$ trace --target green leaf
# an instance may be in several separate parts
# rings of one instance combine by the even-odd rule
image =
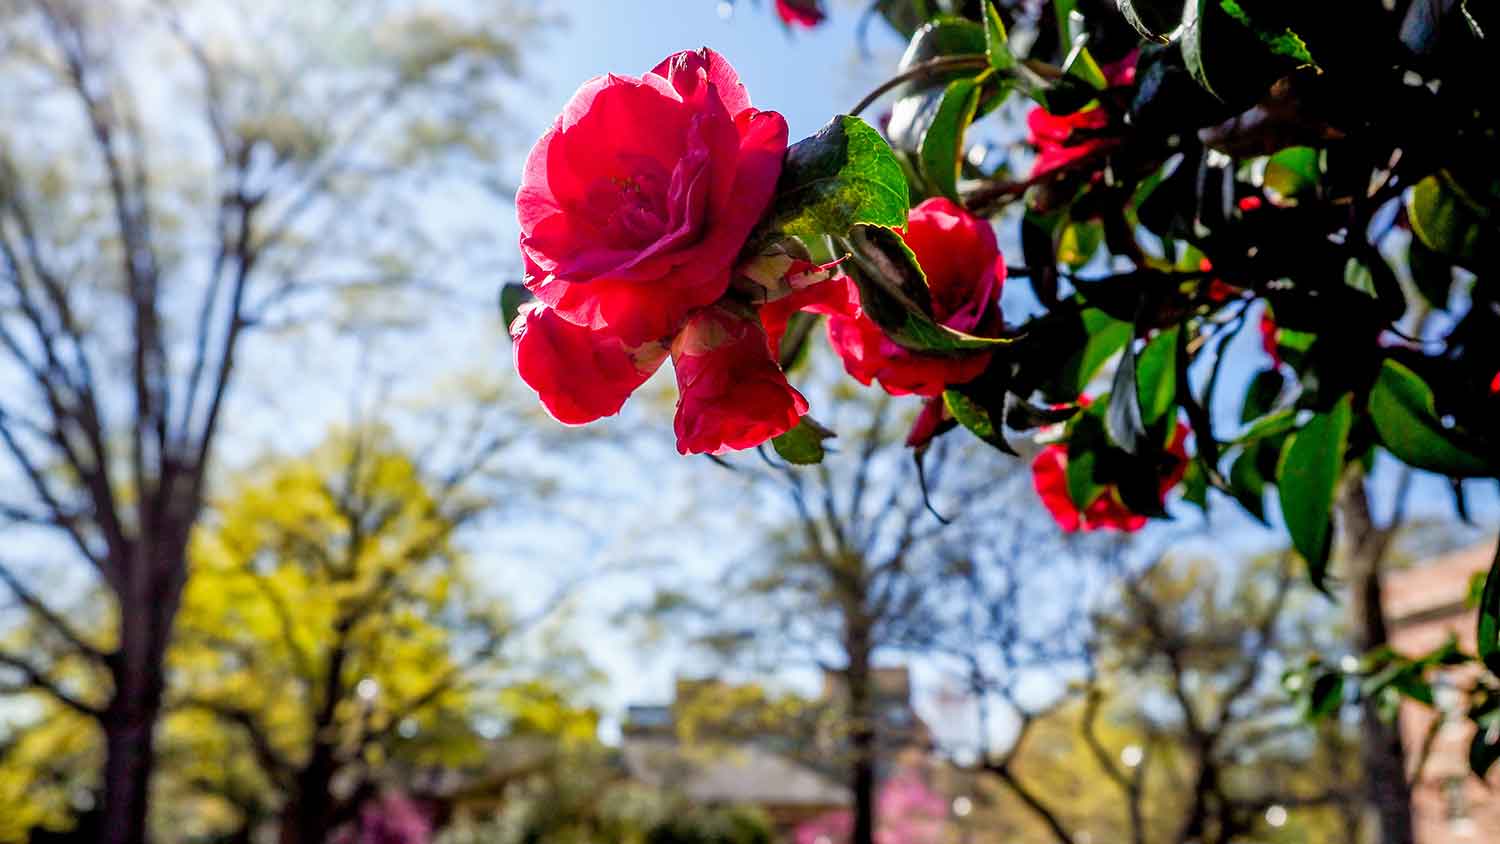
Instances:
[[[1258,24],[1237,0],[1219,0],[1221,6],[1229,17],[1252,31],[1261,42],[1269,48],[1273,54],[1286,57],[1302,65],[1316,64],[1303,39],[1289,28]]]
[[[1492,476],[1496,471],[1495,460],[1487,458],[1462,432],[1445,428],[1436,412],[1434,395],[1426,383],[1411,369],[1393,360],[1386,360],[1369,397],[1369,412],[1381,444],[1395,456],[1410,466],[1458,478]]]
[[[1231,493],[1247,513],[1263,524],[1267,523],[1265,511],[1265,491],[1266,481],[1260,471],[1255,446],[1244,450],[1232,463],[1228,479]]]
[[[1241,413],[1241,422],[1248,424],[1263,417],[1272,410],[1284,387],[1285,379],[1279,369],[1272,367],[1259,372],[1253,377],[1247,390]]]
[[[1489,770],[1500,758],[1500,736],[1492,736],[1490,730],[1479,729],[1472,740],[1469,755],[1469,761],[1472,772],[1478,777],[1482,779],[1486,778]]]
[[[982,337],[953,329],[938,323],[931,317],[930,295],[924,274],[910,249],[895,231],[884,227],[863,226],[856,229],[847,241],[853,260],[845,267],[859,287],[862,307],[893,341],[912,350],[938,354],[956,355],[1003,346],[1015,342],[1013,337]]]
[[[1009,70],[1017,61],[1010,51],[1006,29],[998,11],[991,0],[984,2],[985,20],[985,51],[991,67],[999,71]]]
[[[1102,366],[1130,342],[1133,335],[1133,327],[1130,322],[1113,318],[1103,311],[1095,308],[1086,308],[1079,314],[1088,339],[1080,351],[1069,363],[1065,369],[1064,382],[1074,387],[1073,395],[1082,395]]]
[[[1491,249],[1497,226],[1492,209],[1476,192],[1465,189],[1451,172],[1443,170],[1416,183],[1408,195],[1407,210],[1414,234],[1431,250],[1469,264]]]
[[[1115,0],[1116,6],[1127,22],[1145,38],[1164,44],[1169,43],[1169,35],[1178,25],[1182,18],[1184,6],[1182,0]]]
[[[823,426],[810,416],[803,416],[797,426],[783,434],[772,439],[772,446],[782,458],[795,465],[813,465],[821,462],[826,454],[823,441],[835,437],[835,433]]]
[[[1288,437],[1277,468],[1277,482],[1282,512],[1295,548],[1307,560],[1311,580],[1318,589],[1327,591],[1324,583],[1332,542],[1332,512],[1338,483],[1344,466],[1349,434],[1352,424],[1352,395],[1344,395],[1331,410],[1314,416],[1308,423]]]
[[[975,116],[980,96],[980,82],[975,79],[957,79],[950,83],[944,91],[936,112],[921,141],[919,155],[923,173],[937,191],[955,201],[960,201],[957,189],[957,181],[964,154],[964,141],[967,130]]]
[[[514,323],[519,314],[521,307],[529,302],[534,298],[530,291],[522,284],[513,282],[503,285],[500,292],[499,302],[502,315],[507,329]]]
[[[1102,223],[1096,220],[1072,221],[1062,228],[1056,250],[1057,260],[1076,270],[1088,264],[1104,240],[1104,229]]]
[[[1295,199],[1316,190],[1319,176],[1319,152],[1315,148],[1303,146],[1283,148],[1268,159],[1262,179],[1262,186],[1283,199]]]
[[[1189,73],[1198,83],[1216,97],[1232,105],[1246,105],[1260,98],[1283,73],[1305,62],[1278,52],[1284,50],[1295,51],[1295,35],[1285,30],[1279,33],[1257,21],[1249,24],[1239,5],[1231,0],[1186,0],[1179,46]],[[1273,41],[1283,36],[1291,36],[1283,45],[1266,44],[1267,37]]]
[[[1150,340],[1142,351],[1136,369],[1136,378],[1140,399],[1143,421],[1148,427],[1157,425],[1174,406],[1176,395],[1177,354],[1180,325],[1160,332]]]
[[[1090,87],[1100,91],[1109,87],[1108,81],[1097,62],[1085,46],[1079,43],[1066,58],[1063,67],[1064,74],[1076,78]]]
[[[1336,713],[1342,707],[1344,692],[1344,678],[1336,672],[1327,671],[1317,675],[1309,687],[1307,696],[1304,701],[1303,715],[1306,720],[1317,721]]]
[[[999,434],[998,428],[988,411],[971,398],[954,389],[946,389],[943,394],[944,404],[957,422],[985,441],[994,440]]]
[[[1435,309],[1446,310],[1450,300],[1454,277],[1454,267],[1452,261],[1427,247],[1419,237],[1412,237],[1408,249],[1407,265],[1414,284],[1421,296]]]
[[[1176,395],[1176,355],[1180,326],[1175,326],[1151,339],[1137,356],[1128,351],[1122,357],[1113,382],[1109,409],[1106,419],[1110,437],[1127,452],[1134,455],[1155,454],[1165,443],[1149,443],[1147,439],[1174,406]]]
[[[914,35],[898,63],[896,73],[902,73],[934,58],[964,55],[983,57],[987,55],[988,37],[985,27],[968,19],[955,16],[943,15],[922,26]],[[962,75],[966,72],[961,70],[952,75],[934,77],[911,83],[899,90],[907,93],[925,86],[942,86],[957,75]]]
[[[1279,436],[1288,433],[1296,427],[1297,413],[1293,408],[1287,408],[1262,417],[1255,422],[1243,433],[1232,442],[1239,444],[1247,444]]]
[[[826,235],[842,236],[858,225],[897,227],[906,225],[908,210],[908,187],[898,159],[879,133],[859,118],[838,115],[814,135],[793,145],[788,151],[771,210],[752,242],[764,242],[786,234],[809,240]]]
[[[1497,547],[1496,557],[1486,577],[1478,608],[1477,641],[1477,649],[1480,658],[1493,674],[1500,676],[1500,547]]]

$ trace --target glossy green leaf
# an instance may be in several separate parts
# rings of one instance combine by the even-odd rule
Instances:
[[[1313,147],[1296,146],[1280,150],[1268,158],[1262,179],[1263,187],[1284,199],[1296,199],[1316,190],[1319,176],[1319,151]]]
[[[1104,240],[1104,226],[1097,220],[1071,221],[1061,229],[1056,249],[1057,260],[1075,270],[1080,269],[1089,263]]]
[[[858,225],[904,227],[908,211],[908,186],[900,164],[881,134],[860,119],[846,115],[836,117],[814,135],[789,147],[771,211],[755,239],[765,240],[785,234],[809,240],[826,235],[842,236]]]
[[[1169,42],[1169,35],[1181,22],[1184,6],[1182,0],[1115,0],[1116,6],[1126,21],[1144,37],[1164,44]]]
[[[520,312],[521,307],[529,302],[534,298],[530,291],[523,285],[518,283],[507,283],[501,288],[499,302],[503,320],[507,329],[515,322]]]
[[[1382,445],[1399,459],[1411,466],[1454,477],[1482,477],[1495,475],[1496,467],[1493,457],[1487,458],[1482,450],[1461,432],[1446,428],[1438,416],[1432,391],[1422,379],[1409,368],[1393,360],[1387,360],[1383,364],[1376,383],[1369,396],[1369,409],[1372,422]]]
[[[1135,370],[1143,421],[1148,427],[1157,425],[1174,406],[1176,397],[1177,373],[1177,353],[1181,326],[1174,327],[1160,332],[1150,340],[1142,351]]]
[[[1477,640],[1477,649],[1480,658],[1493,674],[1500,676],[1500,547],[1497,547],[1496,557],[1485,580],[1478,607]]]
[[[946,87],[932,120],[921,140],[919,155],[923,173],[933,187],[940,193],[955,201],[960,201],[957,188],[957,182],[964,155],[964,140],[969,126],[974,119],[980,96],[980,82],[974,79],[956,79]]]
[[[812,465],[822,462],[826,452],[823,442],[835,436],[833,432],[820,424],[810,416],[803,416],[797,426],[783,434],[772,439],[772,446],[779,455],[790,463],[798,465]]]
[[[998,427],[988,411],[968,396],[954,389],[948,389],[943,392],[944,405],[957,422],[983,440],[992,440],[999,435]]]
[[[1407,209],[1413,232],[1432,251],[1465,262],[1471,262],[1493,247],[1492,242],[1498,233],[1492,207],[1477,193],[1465,188],[1450,171],[1441,171],[1418,182],[1408,194]]]
[[[952,355],[993,348],[1015,342],[1013,337],[983,337],[956,330],[937,323],[931,316],[930,296],[924,274],[911,251],[897,233],[888,228],[863,226],[856,229],[846,242],[852,257],[851,266],[846,266],[859,287],[863,309],[892,340],[915,351]]]
[[[1267,523],[1265,508],[1265,491],[1266,481],[1260,471],[1255,447],[1245,449],[1232,463],[1228,479],[1231,493],[1247,513],[1263,524]]]
[[[1113,318],[1103,311],[1095,308],[1085,308],[1080,315],[1087,339],[1081,350],[1065,367],[1064,382],[1073,386],[1075,395],[1082,395],[1105,363],[1129,343],[1133,335],[1133,327],[1130,322]]]
[[[1002,71],[1007,70],[1016,64],[1016,59],[1010,51],[1006,29],[998,11],[991,0],[984,2],[985,22],[985,49],[991,68]]]
[[[1288,437],[1277,468],[1277,483],[1282,512],[1295,548],[1308,563],[1310,578],[1316,587],[1323,590],[1332,541],[1332,512],[1338,485],[1345,463],[1345,453],[1352,424],[1352,395],[1345,395],[1328,411],[1314,416],[1308,423]]]
[[[1247,390],[1241,413],[1241,422],[1247,424],[1259,419],[1269,413],[1283,390],[1285,379],[1279,369],[1271,367],[1257,373],[1252,379]]]

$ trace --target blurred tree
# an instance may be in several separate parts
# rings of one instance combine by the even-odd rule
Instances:
[[[1335,647],[1339,636],[1332,607],[1303,583],[1287,557],[1261,559],[1235,570],[1205,559],[1165,559],[1126,581],[1117,605],[1095,616],[1088,674],[1062,695],[1039,705],[1014,685],[988,690],[1010,704],[1020,722],[1006,750],[985,753],[982,767],[1004,784],[1006,815],[1019,840],[1082,842],[1104,835],[1141,844],[1359,840],[1358,777],[1352,750],[1357,737],[1341,724],[1312,728],[1281,688],[1282,671],[1305,654]]]
[[[308,457],[275,461],[239,481],[196,530],[190,549],[190,575],[168,657],[167,713],[160,728],[153,827],[159,840],[248,840],[279,829],[282,842],[322,842],[358,818],[387,785],[421,783],[425,771],[460,772],[483,767],[491,738],[538,735],[566,743],[592,741],[598,721],[592,711],[573,705],[566,694],[580,664],[563,653],[542,679],[532,679],[502,651],[554,606],[562,592],[532,618],[511,618],[473,581],[467,558],[456,542],[456,533],[491,504],[459,483],[466,470],[435,478],[402,452],[385,429],[367,428],[335,436]],[[32,807],[14,822],[19,833],[33,825],[64,826],[80,792],[87,796],[99,743],[87,723],[56,706],[23,732],[0,768],[0,790],[13,782],[15,805]]]
[[[435,276],[433,227],[412,208],[452,168],[469,168],[473,185],[495,185],[489,173],[508,123],[497,103],[526,33],[541,22],[530,3],[302,2],[196,2],[188,0],[19,0],[0,6],[0,260],[0,371],[9,389],[0,409],[0,452],[8,462],[1,511],[11,531],[1,576],[21,611],[42,626],[24,647],[0,650],[0,687],[48,699],[97,724],[105,736],[99,835],[112,844],[144,841],[156,724],[164,701],[166,650],[186,579],[188,541],[199,516],[235,383],[256,329],[294,324],[316,315],[409,321],[419,310],[398,292]],[[107,607],[67,575],[96,579],[109,593]],[[104,619],[91,636],[79,619]]]
[[[837,725],[836,734],[803,748],[823,767],[841,766],[854,802],[850,838],[854,844],[871,844],[874,834],[880,768],[898,748],[932,741],[911,714],[907,699],[893,700],[880,685],[876,658],[895,656],[914,640],[908,630],[925,590],[934,588],[950,574],[935,551],[942,536],[968,525],[994,524],[1005,511],[1004,485],[995,479],[1001,464],[962,444],[938,444],[919,465],[900,443],[911,418],[903,418],[890,395],[861,395],[847,384],[835,382],[818,406],[839,417],[837,451],[815,467],[796,467],[763,450],[764,462],[740,461],[731,466],[754,486],[761,538],[745,558],[728,567],[724,581],[706,595],[661,594],[654,609],[679,623],[718,657],[777,665],[811,665],[826,673],[834,708],[822,714],[821,723]]]

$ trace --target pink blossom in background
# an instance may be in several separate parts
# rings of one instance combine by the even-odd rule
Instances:
[[[875,844],[940,844],[948,809],[947,800],[928,786],[912,771],[901,771],[883,783],[877,798]],[[797,827],[794,834],[796,844],[820,844],[820,838],[834,844],[847,844],[852,832],[853,820],[852,811],[842,810],[816,818]]]

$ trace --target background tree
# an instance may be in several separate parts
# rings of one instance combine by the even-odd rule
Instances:
[[[8,83],[0,97],[0,364],[12,389],[0,412],[0,439],[8,466],[4,515],[10,526],[5,582],[26,612],[47,627],[48,647],[0,653],[6,688],[41,693],[101,726],[105,739],[101,835],[109,842],[143,842],[156,724],[163,703],[165,654],[186,579],[189,538],[203,506],[232,391],[255,331],[334,312],[359,292],[379,291],[380,308],[344,312],[362,318],[403,313],[399,287],[435,275],[431,234],[405,208],[449,167],[489,166],[504,133],[496,98],[517,68],[519,36],[540,22],[521,5],[497,4],[460,10],[414,3],[298,4],[27,0],[0,9],[0,53]],[[78,607],[67,604],[91,577],[108,590],[110,627],[92,638],[77,627]],[[101,676],[84,697],[60,677],[84,669]],[[45,576],[22,566],[22,555],[45,562]]]
[[[1168,557],[1125,579],[1114,600],[1095,613],[1085,673],[1059,694],[1028,690],[1023,676],[977,691],[1016,714],[1018,727],[1003,749],[982,754],[982,768],[1002,783],[1011,820],[1028,840],[1075,842],[1110,834],[1139,844],[1250,841],[1304,834],[1320,840],[1360,841],[1360,799],[1351,751],[1359,736],[1339,723],[1312,728],[1281,686],[1284,670],[1308,654],[1336,649],[1341,638],[1333,608],[1304,584],[1283,555],[1263,558],[1233,569],[1216,560],[1190,556]]]

